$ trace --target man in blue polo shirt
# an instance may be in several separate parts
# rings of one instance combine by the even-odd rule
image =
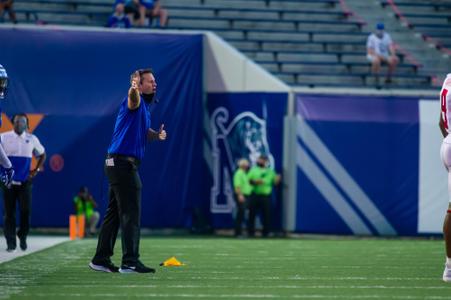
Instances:
[[[13,252],[16,248],[16,201],[19,205],[20,215],[20,226],[17,232],[20,242],[20,247],[24,252],[27,248],[27,243],[26,241],[30,225],[30,216],[32,193],[32,181],[42,167],[46,158],[45,150],[36,136],[27,132],[28,126],[28,119],[26,115],[22,113],[14,116],[13,121],[13,130],[4,133],[0,135],[0,141],[13,165],[15,172],[13,177],[11,187],[3,187],[4,205],[5,209],[4,216],[4,233],[7,243],[7,252]],[[37,159],[37,163],[35,168],[30,171],[32,158],[33,154]]]
[[[141,190],[142,184],[137,170],[140,162],[144,155],[146,141],[159,140],[166,140],[166,132],[162,124],[157,132],[151,129],[150,107],[153,103],[157,85],[151,69],[141,69],[131,75],[131,86],[127,95],[120,106],[111,143],[108,149],[108,154],[105,163],[105,170],[109,183],[109,204],[100,231],[96,253],[89,265],[92,270],[107,272],[134,273],[154,273],[155,269],[147,267],[139,261]],[[122,232],[122,263],[120,268],[115,267],[111,260],[119,226]]]

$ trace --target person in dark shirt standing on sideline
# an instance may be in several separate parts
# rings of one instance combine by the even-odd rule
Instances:
[[[157,132],[151,129],[150,107],[153,103],[157,85],[151,69],[141,69],[131,75],[131,86],[127,96],[123,101],[120,107],[115,126],[105,165],[105,170],[109,183],[109,204],[100,231],[96,253],[89,265],[92,270],[107,272],[134,273],[154,273],[155,269],[147,267],[139,260],[140,225],[141,203],[141,192],[142,184],[137,170],[144,153],[146,141],[159,140],[166,140],[166,134],[163,123]],[[115,267],[111,260],[119,226],[122,231],[122,263],[120,268]]]

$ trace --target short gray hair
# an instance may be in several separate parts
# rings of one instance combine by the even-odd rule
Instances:
[[[247,159],[243,158],[241,159],[239,159],[237,163],[238,164],[238,168],[239,167],[249,166],[249,161]]]

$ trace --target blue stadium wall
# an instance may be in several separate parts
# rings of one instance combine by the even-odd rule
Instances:
[[[273,167],[280,171],[282,159],[283,119],[286,112],[287,87],[211,33],[190,33],[107,30],[66,27],[42,28],[21,26],[13,28],[0,27],[0,40],[9,41],[0,47],[0,62],[7,69],[10,79],[8,98],[3,104],[3,110],[6,114],[2,131],[15,113],[24,112],[37,116],[40,121],[33,131],[45,146],[48,157],[44,170],[35,180],[33,190],[32,227],[67,227],[69,214],[73,213],[72,199],[82,185],[88,186],[99,205],[99,211],[103,216],[108,202],[106,178],[103,173],[103,165],[119,105],[126,97],[131,72],[139,68],[150,66],[154,69],[158,85],[157,101],[152,113],[152,127],[157,129],[163,122],[168,133],[168,141],[149,143],[140,170],[143,185],[142,226],[152,228],[190,228],[201,231],[217,228],[231,228],[234,210],[233,200],[230,196],[231,182],[214,197],[215,178],[211,146],[218,141],[212,138],[213,125],[207,121],[216,110],[227,110],[230,118],[224,122],[235,135],[226,147],[234,144],[246,130],[241,127],[249,125],[258,131],[249,139],[261,148],[251,147],[253,151],[240,153],[240,147],[235,148],[232,157],[225,152],[215,159],[225,166],[230,176],[236,167],[236,159],[247,156],[254,162],[258,151],[264,149],[272,158]],[[275,228],[281,228],[281,192],[274,199],[274,207],[279,213],[274,220]]]
[[[32,226],[55,227],[67,226],[69,213],[73,213],[72,199],[82,185],[88,186],[99,204],[99,210],[103,215],[107,204],[106,179],[103,174],[103,163],[111,137],[118,108],[128,91],[130,74],[136,69],[150,66],[154,69],[158,86],[157,98],[159,102],[153,107],[152,127],[157,129],[163,122],[168,133],[168,142],[149,144],[140,169],[143,183],[142,224],[148,227],[190,227],[192,208],[203,189],[202,146],[203,36],[199,34],[148,34],[125,32],[62,30],[58,29],[46,30],[19,28],[0,28],[0,62],[7,69],[10,79],[10,87],[7,99],[1,106],[9,117],[20,112],[43,115],[43,119],[34,131],[46,149],[48,157],[44,171],[35,180],[33,189]]]
[[[296,115],[293,125],[293,147],[295,168],[296,200],[294,231],[302,232],[328,234],[391,235],[439,234],[447,207],[446,172],[441,163],[439,154],[441,139],[438,127],[439,105],[437,99],[426,99],[416,96],[334,95],[298,94],[296,98]]]
[[[269,154],[272,166],[285,177],[282,186],[276,189],[273,199],[273,228],[305,233],[381,235],[439,234],[447,203],[446,174],[439,158],[440,135],[437,129],[438,105],[435,97],[372,95],[315,94],[304,92],[293,96],[289,88],[222,41],[208,33],[160,33],[69,29],[29,29],[25,27],[9,28],[1,27],[0,40],[9,42],[0,45],[0,61],[7,69],[11,80],[8,99],[1,104],[5,114],[3,130],[14,113],[24,112],[42,118],[33,130],[46,148],[48,156],[44,171],[35,179],[32,209],[32,227],[65,227],[73,210],[72,199],[81,185],[88,186],[99,204],[99,211],[104,214],[107,203],[107,186],[103,171],[103,163],[112,132],[118,107],[126,95],[129,84],[129,76],[135,69],[147,66],[154,67],[158,85],[157,104],[153,107],[152,128],[164,123],[169,135],[168,142],[149,144],[140,171],[143,183],[142,226],[154,228],[231,228],[233,224],[234,204],[231,178],[238,158],[245,157],[253,162],[260,151]]]

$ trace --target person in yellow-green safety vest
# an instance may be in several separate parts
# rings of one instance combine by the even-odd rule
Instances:
[[[261,154],[257,160],[257,165],[251,168],[248,174],[248,178],[253,187],[252,195],[251,195],[249,203],[249,218],[248,231],[249,237],[253,237],[255,234],[255,217],[261,210],[262,214],[262,226],[263,224],[262,236],[265,237],[269,236],[271,221],[271,199],[273,188],[273,186],[278,185],[281,180],[281,176],[277,174],[274,170],[268,167],[268,156]]]
[[[82,186],[77,195],[73,198],[75,210],[77,216],[84,215],[87,229],[89,234],[92,235],[96,233],[96,227],[100,218],[99,212],[95,211],[97,204],[92,196],[89,192],[88,187]]]
[[[252,187],[247,176],[247,173],[249,169],[249,164],[248,160],[244,159],[240,159],[238,162],[238,168],[235,172],[233,178],[233,183],[235,195],[235,201],[237,210],[235,220],[235,236],[239,238],[242,234],[242,224],[244,220],[245,212],[248,204],[249,198],[252,192]]]

